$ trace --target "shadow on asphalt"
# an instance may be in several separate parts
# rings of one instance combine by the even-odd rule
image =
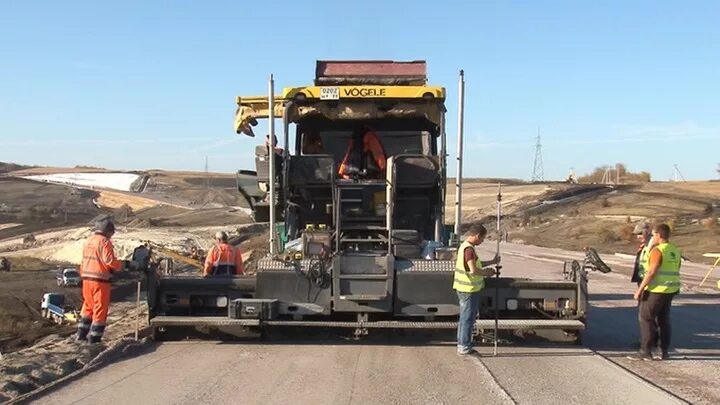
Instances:
[[[632,291],[628,293],[618,294],[591,294],[590,298],[592,302],[593,301],[605,301],[628,300],[632,300]],[[706,300],[716,300],[718,299],[717,295],[702,293],[681,293],[680,297],[683,299]]]
[[[699,354],[697,359],[708,358],[717,359],[720,354],[720,319],[718,315],[717,296],[714,301],[706,304],[686,303],[673,304],[671,311],[672,333],[671,349],[687,351],[700,350],[717,351],[717,355]],[[586,346],[596,351],[625,351],[630,352],[637,351],[636,344],[639,340],[638,310],[636,306],[598,306],[591,303],[589,311],[587,328],[583,336],[583,340]],[[601,299],[602,294],[593,295],[593,300]],[[701,294],[698,298],[713,298],[713,296]],[[694,294],[681,296],[685,298]],[[604,298],[608,300],[613,298]]]
[[[248,328],[225,332],[213,331],[209,333],[186,327],[174,327],[157,336],[159,341],[174,342],[204,342],[223,345],[315,345],[382,346],[417,347],[422,346],[449,347],[456,348],[456,330],[422,330],[370,330],[367,336],[354,337],[352,329],[334,328],[280,327],[265,329],[261,334],[259,330]],[[556,330],[551,335],[545,334],[538,335],[532,334],[519,336],[507,331],[500,331],[498,337],[499,347],[526,348],[554,348],[577,349],[582,348],[573,339]],[[486,340],[476,339],[475,346],[480,350],[492,350],[492,333],[481,336]]]

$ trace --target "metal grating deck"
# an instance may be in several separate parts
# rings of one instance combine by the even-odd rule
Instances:
[[[257,319],[235,319],[224,317],[201,316],[197,317],[189,316],[157,316],[149,320],[151,326],[258,326],[261,322]]]

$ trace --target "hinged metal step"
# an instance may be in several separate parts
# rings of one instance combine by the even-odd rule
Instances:
[[[348,279],[369,280],[388,280],[388,274],[341,274],[337,276],[340,279]]]
[[[370,242],[388,242],[387,238],[341,238],[340,242],[351,242],[355,243]]]
[[[387,298],[387,295],[383,294],[363,294],[361,295],[340,295],[339,298],[340,300],[363,301],[381,301]]]
[[[342,231],[358,230],[377,231],[388,231],[387,227],[382,226],[370,225],[343,225]]]
[[[348,222],[384,222],[386,218],[379,216],[347,216],[347,215],[342,217],[343,223]],[[345,228],[340,228],[343,229]]]
[[[585,324],[578,320],[548,319],[500,319],[498,322],[498,329],[508,330],[523,329],[551,329],[574,330],[585,330]],[[480,329],[493,329],[495,324],[494,319],[478,319],[475,323],[476,327]]]

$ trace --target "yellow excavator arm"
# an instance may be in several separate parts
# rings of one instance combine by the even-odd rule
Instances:
[[[247,97],[237,97],[237,107],[234,126],[237,133],[242,133],[252,137],[256,136],[251,127],[257,124],[257,119],[264,119],[269,117],[269,104],[267,96],[249,96]],[[283,117],[285,99],[280,97],[275,98],[274,117]]]

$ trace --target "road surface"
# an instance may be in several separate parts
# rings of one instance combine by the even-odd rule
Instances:
[[[432,403],[615,404],[720,403],[720,388],[717,383],[720,372],[720,318],[716,315],[720,297],[711,289],[701,291],[693,287],[707,269],[701,266],[684,265],[684,293],[674,302],[673,313],[674,328],[673,361],[633,363],[625,358],[638,336],[636,304],[631,298],[633,284],[628,283],[629,260],[604,256],[615,272],[608,274],[592,273],[590,281],[591,303],[588,328],[583,337],[584,346],[529,341],[511,346],[501,346],[497,357],[491,356],[492,347],[479,346],[480,356],[460,357],[455,354],[455,344],[447,333],[429,340],[392,336],[372,337],[358,342],[329,339],[251,341],[230,343],[199,341],[154,343],[144,354],[112,364],[39,398],[37,402],[59,404],[95,404],[99,402],[118,404],[179,404],[183,403],[300,404]],[[562,259],[583,257],[578,253],[508,244],[504,248],[502,275],[559,278]]]

